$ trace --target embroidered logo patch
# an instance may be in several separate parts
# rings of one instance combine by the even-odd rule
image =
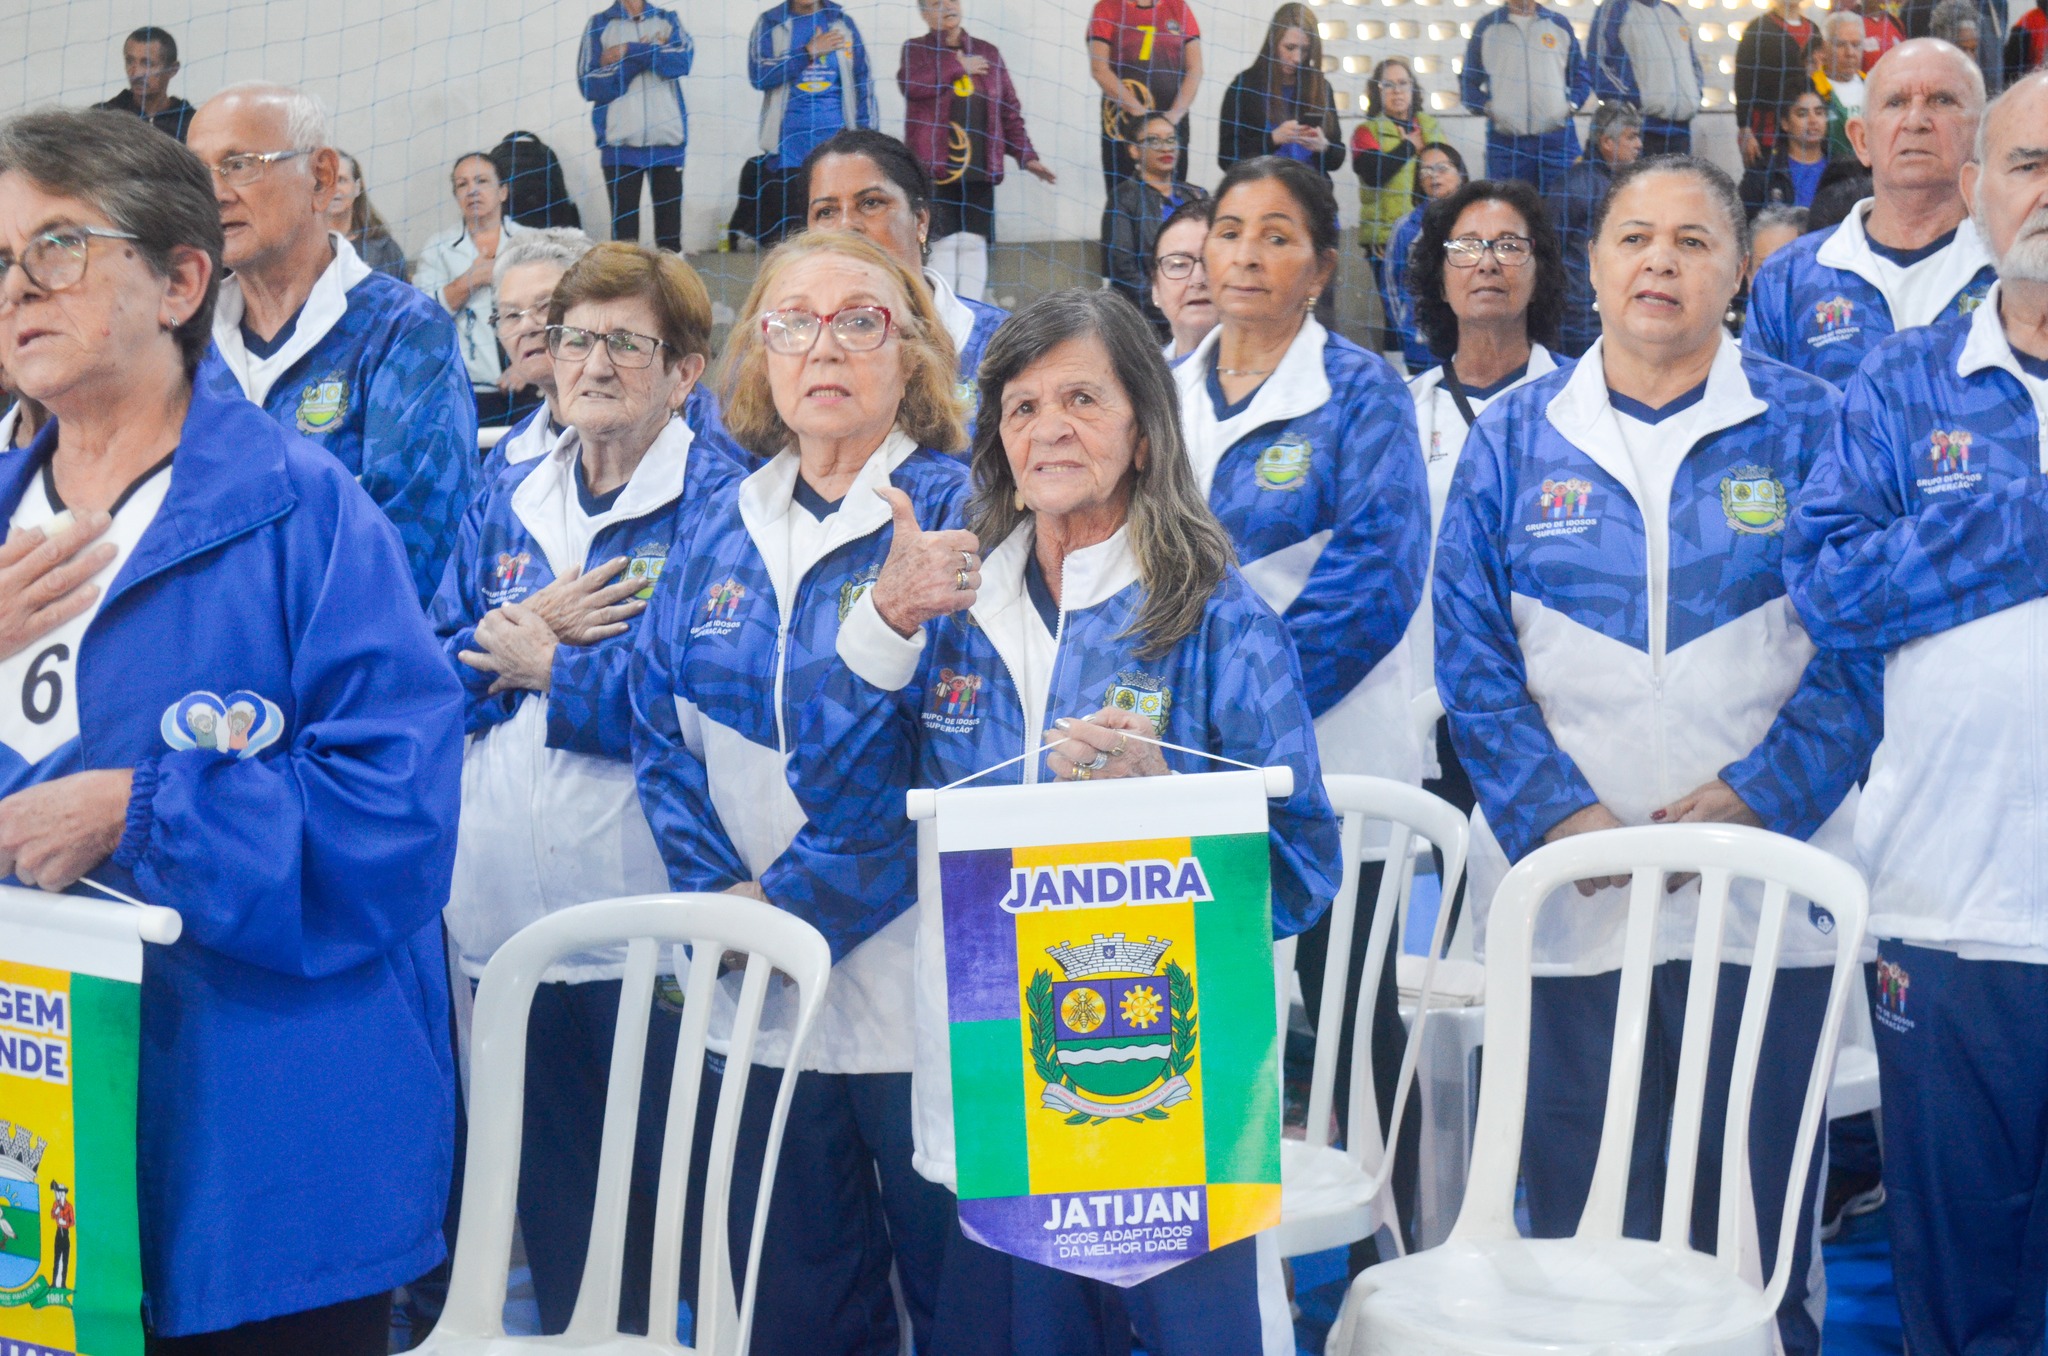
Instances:
[[[1597,524],[1598,519],[1590,514],[1589,505],[1593,485],[1581,478],[1544,479],[1535,496],[1536,519],[1524,525],[1525,531],[1540,538],[1582,534]]]
[[[642,601],[651,598],[656,584],[664,568],[668,548],[666,542],[650,541],[635,547],[623,575],[625,580],[638,580],[642,586],[631,596]]]
[[[1982,474],[1971,470],[1972,434],[1967,430],[1933,430],[1929,439],[1930,474],[1916,480],[1916,486],[1924,495],[1969,490],[1982,480]]]
[[[740,627],[735,612],[748,591],[733,578],[729,576],[725,580],[713,585],[706,595],[702,610],[702,619],[691,631],[692,637],[729,635]]]
[[[319,434],[332,430],[344,420],[348,409],[348,391],[346,381],[339,377],[330,377],[303,387],[296,413],[296,423],[299,431],[308,434]]]
[[[948,667],[940,669],[933,681],[922,714],[926,727],[942,734],[966,734],[972,732],[979,720],[978,699],[982,677],[965,671],[957,671]]]
[[[224,698],[209,691],[191,692],[166,708],[160,723],[160,732],[167,745],[174,750],[203,749],[246,759],[277,742],[283,732],[284,718],[278,705],[258,693],[237,689]]]
[[[1721,481],[1720,488],[1722,506],[1729,526],[1740,534],[1768,535],[1782,532],[1786,521],[1786,495],[1783,485],[1767,467],[1744,466],[1737,468]]]
[[[1861,327],[1855,323],[1855,304],[1845,297],[1838,295],[1833,298],[1816,303],[1813,309],[1813,324],[1817,332],[1807,338],[1809,346],[1817,348],[1851,340],[1860,335]]]
[[[879,576],[880,566],[876,565],[868,568],[841,584],[838,597],[838,619],[843,622],[860,600],[873,586]]]
[[[1161,680],[1138,670],[1124,670],[1117,673],[1104,693],[1104,703],[1119,710],[1136,712],[1150,720],[1156,737],[1164,737],[1172,706],[1172,691]]]
[[[1558,44],[1557,36],[1554,32],[1546,31],[1541,35],[1539,40],[1542,46],[1548,50],[1555,50]]]
[[[1289,433],[1262,451],[1257,458],[1254,469],[1255,478],[1260,488],[1275,490],[1296,490],[1306,482],[1312,458],[1312,446],[1310,441]]]

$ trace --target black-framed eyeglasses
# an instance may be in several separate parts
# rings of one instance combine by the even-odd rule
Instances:
[[[30,283],[44,292],[57,292],[76,286],[85,276],[91,239],[138,240],[135,234],[117,230],[87,226],[61,226],[42,232],[29,242],[18,257],[0,251],[0,284],[4,282],[7,273],[18,264]]]
[[[620,369],[643,369],[652,365],[658,350],[669,346],[665,340],[620,329],[602,333],[579,327],[555,325],[547,327],[547,350],[552,357],[560,361],[580,363],[588,359],[601,341],[606,348],[610,362]]]
[[[1171,136],[1150,136],[1137,139],[1135,144],[1144,149],[1153,150],[1172,148],[1178,148],[1179,143],[1177,137]]]
[[[211,172],[231,186],[239,188],[249,187],[258,181],[270,166],[294,158],[311,154],[311,150],[295,149],[257,153],[244,152],[227,155],[211,167]]]
[[[806,310],[792,308],[769,311],[762,316],[761,325],[765,344],[773,352],[787,356],[801,356],[810,353],[825,328],[829,327],[840,347],[849,352],[865,352],[877,349],[885,342],[893,324],[892,314],[885,306],[860,305],[842,309],[829,315],[821,316]]]
[[[1184,253],[1173,253],[1157,257],[1156,268],[1160,276],[1172,280],[1180,280],[1190,277],[1196,269],[1204,265],[1200,256]]]
[[[1444,247],[1447,262],[1456,268],[1472,268],[1478,266],[1484,254],[1491,251],[1498,265],[1505,269],[1526,265],[1534,255],[1530,237],[1514,234],[1504,234],[1490,240],[1469,236],[1446,240]]]
[[[504,311],[493,309],[490,314],[490,321],[493,326],[501,329],[515,327],[525,320],[532,318],[544,319],[548,309],[546,305],[542,305],[523,309]]]

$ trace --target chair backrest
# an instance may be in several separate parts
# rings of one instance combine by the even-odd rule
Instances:
[[[569,1327],[559,1339],[532,1339],[538,1345],[580,1350],[602,1341],[607,1351],[620,1350],[618,1325],[632,1162],[653,991],[663,947],[678,947],[676,971],[688,977],[662,1144],[652,1262],[648,1350],[677,1350],[673,1329],[680,1295],[686,1204],[705,1047],[721,957],[731,950],[748,955],[713,1127],[701,1218],[695,1352],[732,1356],[745,1352],[756,1297],[755,1280],[784,1125],[796,1079],[782,1079],[768,1136],[741,1306],[736,1307],[727,1221],[733,1162],[748,1073],[771,973],[784,973],[799,990],[788,1065],[796,1068],[830,976],[830,949],[815,928],[788,913],[746,898],[712,894],[656,894],[588,903],[552,914],[520,930],[495,953],[479,984],[474,1017],[469,1141],[460,1229],[447,1302],[433,1339],[501,1338],[521,1148],[527,1027],[533,995],[550,964],[593,948],[628,944],[605,1106],[595,1207],[583,1279]]]
[[[1465,865],[1469,840],[1469,821],[1454,806],[1419,788],[1380,777],[1332,774],[1324,778],[1327,795],[1340,816],[1343,875],[1331,912],[1308,1107],[1307,1143],[1327,1145],[1344,1008],[1349,992],[1385,967],[1394,924],[1412,879],[1417,838],[1433,843],[1444,855],[1444,898],[1452,897]],[[1383,1187],[1393,1164],[1381,1138],[1371,1055],[1374,994],[1360,992],[1354,1024],[1346,1152]],[[1350,968],[1361,861],[1381,859],[1378,838],[1368,838],[1367,824],[1387,825],[1382,872],[1361,972]],[[1425,1010],[1419,1010],[1405,1049],[1390,1132],[1396,1142],[1419,1051]],[[1450,910],[1440,909],[1424,981],[1430,981]]]
[[[1514,1238],[1514,1194],[1521,1156],[1529,1055],[1533,941],[1538,914],[1550,896],[1577,879],[1632,875],[1614,1039],[1600,1146],[1578,1238],[1620,1239],[1649,1015],[1658,916],[1667,899],[1667,875],[1698,872],[1701,880],[1664,1192],[1661,1245],[1688,1249],[1712,1029],[1727,924],[1742,904],[1731,900],[1736,879],[1756,880],[1764,885],[1727,1098],[1715,1257],[1732,1273],[1760,1277],[1749,1166],[1749,1125],[1755,1078],[1790,902],[1795,894],[1828,910],[1835,917],[1833,981],[1795,1143],[1810,1146],[1821,1122],[1848,994],[1862,985],[1857,959],[1868,918],[1868,888],[1855,868],[1818,848],[1759,829],[1729,825],[1692,824],[1627,828],[1576,836],[1539,848],[1509,871],[1495,895],[1488,924],[1486,1046],[1472,1168],[1453,1238]],[[1774,1309],[1787,1283],[1810,1154],[1795,1151],[1767,1298]]]

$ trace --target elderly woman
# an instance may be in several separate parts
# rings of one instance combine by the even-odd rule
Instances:
[[[1456,746],[1477,793],[1471,896],[1483,946],[1487,904],[1505,869],[1541,843],[1624,824],[1731,822],[1762,826],[1847,853],[1853,788],[1877,729],[1876,667],[1858,656],[1816,651],[1786,599],[1780,560],[1787,509],[1835,432],[1840,402],[1827,384],[1739,349],[1722,327],[1749,253],[1748,226],[1733,181],[1708,161],[1665,156],[1620,169],[1594,223],[1591,270],[1604,332],[1578,363],[1501,397],[1469,434],[1441,529],[1435,590],[1437,677]],[[1600,1133],[1626,917],[1624,882],[1595,879],[1548,906],[1538,921],[1529,1103],[1523,1163],[1531,1221],[1539,1237],[1572,1233],[1587,1195]],[[1793,1141],[1831,977],[1833,920],[1816,907],[1791,917],[1767,1025],[1753,1117],[1751,1167],[1765,1270],[1770,1270],[1792,1155],[1818,1150]],[[1631,1237],[1652,1237],[1685,1005],[1697,885],[1676,882],[1661,922],[1637,1147],[1626,1220]],[[1778,1325],[1787,1352],[1818,1352],[1820,1335],[1806,1284],[1811,1195]],[[1732,1055],[1754,914],[1727,939],[1711,1058]],[[1708,1152],[1692,1212],[1694,1238],[1711,1245],[1721,1164]],[[1723,1112],[1710,1109],[1702,1143],[1719,1146]]]
[[[1409,396],[1385,361],[1323,328],[1312,311],[1334,281],[1339,243],[1337,208],[1328,180],[1300,162],[1267,157],[1241,163],[1221,183],[1204,258],[1222,323],[1174,372],[1186,442],[1198,485],[1232,539],[1247,581],[1281,617],[1299,655],[1323,768],[1337,773],[1368,773],[1419,784],[1424,771],[1421,744],[1409,712],[1412,681],[1402,639],[1421,599],[1430,550],[1427,488]],[[1390,1119],[1402,1045],[1391,965],[1376,985],[1375,1069],[1383,1119]],[[1319,1003],[1328,925],[1305,934],[1296,957],[1312,1012]],[[1354,967],[1362,965],[1367,927],[1356,928]],[[1378,882],[1368,869],[1364,899],[1373,900]],[[1355,1024],[1346,1016],[1341,1041],[1348,1042]]]
[[[0,338],[10,381],[54,416],[28,451],[0,454],[0,504],[11,541],[65,540],[69,519],[102,538],[78,563],[96,564],[88,606],[63,618],[18,616],[24,600],[45,598],[62,583],[15,560],[0,611],[0,683],[18,697],[0,727],[0,880],[61,892],[86,878],[180,912],[181,939],[151,952],[143,977],[135,1136],[144,1308],[153,1340],[210,1351],[224,1332],[261,1320],[265,1350],[360,1356],[386,1349],[390,1291],[436,1264],[452,1156],[453,1085],[438,908],[446,897],[458,805],[460,694],[414,605],[408,565],[384,516],[334,459],[216,381],[193,379],[208,348],[224,240],[210,174],[193,155],[137,118],[111,112],[43,111],[0,124]],[[361,1156],[374,1144],[376,1190],[366,1191]]]
[[[1149,270],[1152,278],[1151,299],[1165,319],[1172,336],[1162,351],[1170,365],[1187,357],[1219,321],[1203,262],[1203,252],[1213,212],[1213,201],[1205,197],[1182,203],[1167,217],[1154,244]]]
[[[959,296],[944,277],[926,266],[931,226],[932,179],[928,171],[899,140],[871,130],[844,130],[816,148],[804,162],[802,180],[808,228],[817,231],[847,231],[865,235],[924,281],[958,361],[957,393],[970,429],[973,423],[974,375],[990,337],[1008,314],[1000,308]]]
[[[552,404],[567,426],[540,457],[500,472],[472,504],[430,616],[451,666],[466,688],[463,811],[446,922],[462,971],[475,980],[501,944],[526,924],[575,903],[663,890],[668,877],[637,796],[630,757],[626,676],[638,617],[701,504],[741,469],[719,448],[700,445],[679,413],[705,366],[712,313],[704,285],[682,259],[621,242],[592,248],[559,277],[547,302],[545,339],[554,371]],[[519,1209],[544,1331],[566,1327],[581,1281],[599,1158],[602,1103],[624,960],[623,949],[556,965],[538,992],[531,1015]],[[673,992],[655,1005],[649,1066],[671,1062],[678,1019]],[[643,1082],[643,1126],[659,1126],[668,1085],[664,1069]],[[626,1311],[645,1318],[645,1256],[628,1270]],[[636,1207],[652,1211],[655,1189],[651,1147],[643,1170],[636,1164]],[[553,268],[545,259],[509,269],[514,284],[522,271]]]
[[[498,345],[489,319],[494,303],[493,278],[497,253],[526,230],[505,215],[510,193],[491,158],[479,151],[458,158],[451,171],[451,186],[463,223],[431,239],[422,250],[414,270],[413,284],[441,303],[454,317],[461,354],[476,397],[480,425],[504,425],[512,405],[498,382],[503,370]]]
[[[1434,365],[1434,356],[1417,328],[1415,288],[1410,276],[1415,244],[1422,232],[1424,215],[1432,203],[1448,197],[1466,185],[1470,178],[1461,153],[1449,143],[1433,142],[1425,145],[1418,159],[1417,175],[1422,201],[1397,224],[1389,242],[1386,261],[1386,322],[1395,333],[1409,375],[1419,374]]]
[[[1288,633],[1231,563],[1231,539],[1207,507],[1181,440],[1170,376],[1137,312],[1099,291],[1068,290],[1034,302],[999,332],[982,366],[983,420],[973,450],[975,539],[991,545],[985,566],[961,580],[943,552],[893,555],[842,631],[844,705],[856,708],[885,697],[890,719],[873,723],[875,749],[856,749],[861,764],[887,767],[907,749],[915,785],[944,785],[1026,753],[1043,753],[990,775],[1015,784],[1212,771],[1211,760],[1155,744],[1157,739],[1254,764],[1293,767],[1296,792],[1271,812],[1273,934],[1295,935],[1325,909],[1340,876],[1334,817],[1322,789],[1310,708]],[[1289,1323],[1275,1252],[1245,1239],[1117,1293],[1148,1352],[1257,1352],[1267,1325]],[[1001,1258],[962,1238],[948,1276],[948,1301],[977,1304],[989,1323],[1001,1312],[991,1259],[1010,1271],[1010,1342],[1020,1356],[1104,1347],[1104,1285],[1022,1260]],[[919,1067],[921,1162],[950,1187],[954,1157],[949,1116],[945,1054]],[[918,718],[942,673],[984,674],[972,734],[940,733]],[[1104,694],[1135,668],[1172,695],[1171,713],[1157,717],[1104,703]],[[942,966],[920,966],[920,1031],[944,1030],[946,1007]],[[936,915],[921,933],[920,948],[938,945]],[[967,1273],[976,1275],[979,1293],[955,1295]]]
[[[895,1350],[898,1336],[890,1279],[892,1261],[921,1348],[927,1346],[941,1261],[954,1226],[948,1197],[910,1169],[912,884],[908,856],[875,851],[902,821],[903,785],[860,768],[851,791],[840,729],[800,734],[835,658],[836,635],[893,550],[917,548],[971,571],[973,538],[947,528],[963,518],[965,487],[956,357],[931,295],[905,261],[855,232],[807,232],[765,258],[723,360],[729,432],[765,465],[713,494],[644,624],[632,671],[633,748],[643,805],[676,890],[726,890],[764,899],[818,927],[832,947],[835,973],[794,1094],[759,1273],[761,1293],[786,1298],[755,1310],[754,1350],[796,1356]],[[787,1012],[772,1011],[748,1088],[750,1115],[764,1125],[788,1050]],[[747,1132],[734,1188],[735,1237],[746,1238],[761,1166],[759,1136]],[[737,973],[712,1019],[715,1040],[729,1031]]]
[[[1443,361],[1409,382],[1428,479],[1431,532],[1441,522],[1459,457],[1473,422],[1493,400],[1559,366],[1545,343],[1556,344],[1564,303],[1564,272],[1560,245],[1535,190],[1522,181],[1481,181],[1464,187],[1429,208],[1415,251],[1416,318],[1431,351]],[[1435,763],[1432,789],[1468,812],[1474,805],[1471,786],[1440,721],[1433,748],[1424,748],[1425,758]],[[1417,691],[1434,683],[1433,613],[1426,597],[1408,631]]]
[[[538,393],[542,402],[503,434],[484,461],[481,483],[487,490],[506,466],[528,463],[542,456],[560,435],[564,426],[553,360],[548,351],[549,300],[565,273],[592,248],[595,242],[578,228],[547,228],[525,232],[498,255],[492,272],[493,307],[489,315],[497,340],[508,361],[497,382],[502,392],[513,393],[530,390]]]

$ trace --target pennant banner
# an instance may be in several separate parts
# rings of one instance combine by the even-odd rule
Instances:
[[[1278,1073],[1265,776],[1256,771],[1092,783],[939,792],[935,816],[946,957],[959,1211],[964,1230],[983,1244],[1061,1270],[1127,1286],[1278,1223],[1280,1203]]]
[[[140,1356],[144,1349],[136,1180],[136,1097],[142,940],[138,927],[161,927],[164,912],[0,887],[0,1351],[9,1356]]]

